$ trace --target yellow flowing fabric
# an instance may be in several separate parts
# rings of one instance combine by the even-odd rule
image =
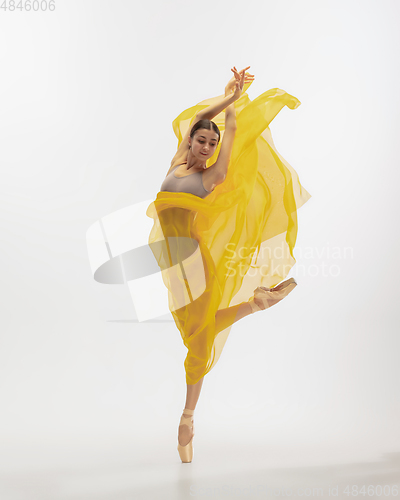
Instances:
[[[297,173],[276,150],[268,125],[285,105],[294,110],[301,104],[298,99],[278,88],[268,90],[251,102],[246,92],[251,83],[245,84],[241,97],[235,103],[237,129],[227,175],[224,182],[216,187],[213,192],[203,199],[190,193],[158,192],[156,199],[149,206],[146,213],[154,222],[149,238],[149,245],[161,270],[164,283],[168,290],[169,308],[188,352],[184,364],[187,384],[195,384],[214,367],[220,356],[236,317],[239,305],[252,297],[256,286],[273,287],[286,277],[296,261],[293,254],[297,233],[297,210],[312,196],[301,186]],[[179,146],[187,129],[191,127],[196,114],[222,98],[218,96],[201,102],[183,111],[172,123]],[[212,118],[220,129],[221,137],[217,150],[207,162],[207,167],[216,162],[219,153],[225,126],[225,111]]]

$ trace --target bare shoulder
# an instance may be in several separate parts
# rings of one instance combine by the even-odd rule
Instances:
[[[171,173],[174,168],[186,162],[187,160],[187,154],[181,155],[177,157],[172,160],[171,165],[166,175],[167,176]]]
[[[169,175],[172,170],[177,166],[187,161],[187,159],[189,148],[189,144],[188,140],[190,131],[195,124],[203,118],[203,114],[200,112],[194,116],[190,125],[187,129],[183,137],[179,147],[173,158],[171,162],[171,166],[169,170],[166,175]]]

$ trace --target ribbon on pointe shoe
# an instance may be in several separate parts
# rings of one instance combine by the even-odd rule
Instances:
[[[257,311],[261,311],[262,309],[256,304],[254,300],[254,296],[247,302],[250,304],[251,310],[251,314],[252,314]]]
[[[252,314],[257,311],[265,310],[267,308],[271,306],[269,305],[263,309],[260,308],[255,301],[255,295],[261,291],[264,292],[274,292],[274,289],[265,287],[266,286],[259,286],[261,287],[257,287],[254,291],[254,296],[248,301],[250,305],[252,310]]]

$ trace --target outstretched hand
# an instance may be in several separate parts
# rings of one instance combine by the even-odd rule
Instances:
[[[226,96],[233,90],[234,96],[238,99],[242,92],[244,84],[250,82],[254,81],[254,75],[251,75],[245,71],[251,67],[249,66],[238,72],[235,66],[230,70],[235,74],[228,83],[225,88]]]

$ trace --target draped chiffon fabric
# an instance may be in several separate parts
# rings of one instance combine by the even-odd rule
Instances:
[[[168,291],[168,306],[188,352],[184,364],[187,384],[195,384],[216,365],[237,315],[238,305],[249,300],[257,286],[273,287],[285,278],[296,261],[293,255],[298,230],[297,211],[311,196],[302,186],[296,172],[277,151],[268,125],[284,106],[294,110],[301,104],[297,98],[278,88],[270,89],[251,101],[247,93],[250,83],[245,84],[242,95],[235,103],[237,129],[226,179],[204,198],[188,193],[158,191],[155,201],[148,206],[146,214],[154,221],[149,237],[149,245],[161,271],[163,281]],[[204,100],[179,114],[172,124],[179,146],[187,129],[191,127],[197,113],[224,96]],[[207,168],[217,161],[224,133],[225,111],[212,118],[221,131],[221,140],[214,154],[207,162]]]

